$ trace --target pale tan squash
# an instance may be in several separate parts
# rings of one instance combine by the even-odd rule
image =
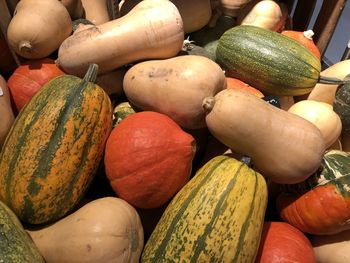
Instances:
[[[310,238],[316,257],[317,263],[346,263],[350,262],[350,230],[336,234],[324,236],[313,236]]]
[[[184,0],[171,0],[175,5],[178,9],[181,15],[183,21],[184,29],[185,33],[190,33],[198,30],[202,28],[207,25],[210,20],[212,13],[211,5],[210,0],[190,0],[192,1]]]
[[[31,59],[36,59],[43,58],[49,55],[58,48],[61,44],[72,32],[72,21],[70,15],[67,10],[61,2],[56,0],[21,0],[16,7],[16,11],[14,16],[11,20],[7,31],[7,35],[9,46],[20,56]]]
[[[220,141],[236,152],[251,157],[254,167],[262,174],[277,183],[290,184],[301,182],[307,178],[319,168],[325,149],[324,141],[320,130],[312,123],[292,113],[282,110],[255,96],[247,92],[238,90],[225,89],[213,97],[206,98],[203,102],[203,106],[207,111],[206,122],[210,132]]]
[[[51,225],[38,230],[27,230],[47,263],[108,263],[117,262],[134,263],[139,262],[144,240],[143,234],[143,230],[139,216],[135,209],[124,200],[114,197],[105,197],[89,202],[72,214]]]
[[[0,153],[3,144],[10,129],[15,119],[13,111],[11,106],[10,95],[5,79],[0,75]]]
[[[333,85],[323,84],[318,83],[312,90],[308,97],[309,100],[314,100],[324,102],[332,105],[335,98],[335,94],[337,89],[337,85]],[[350,59],[346,59],[348,60],[341,61],[334,64],[321,72],[321,75],[327,77],[332,77],[340,79],[345,79],[346,75],[350,74]]]
[[[111,0],[81,0],[85,15],[85,19],[86,19],[92,22],[93,24],[98,25],[105,23],[111,20],[109,15],[107,3],[107,2]]]
[[[342,124],[340,118],[333,110],[333,106],[327,103],[309,100],[303,100],[296,103],[290,107],[288,111],[297,115],[313,123],[317,127],[319,128],[323,136],[325,143],[327,149],[336,142],[340,135],[342,130]]]
[[[96,82],[99,86],[103,88],[109,96],[114,95],[118,96],[118,97],[122,95],[123,91],[123,81],[126,71],[124,67],[102,74],[97,77],[97,81]]]
[[[72,19],[76,19],[84,17],[83,16],[84,11],[81,0],[59,0],[66,8],[70,15]]]
[[[240,25],[251,25],[267,29],[273,31],[277,31],[282,28],[286,18],[283,14],[282,10],[279,4],[272,0],[263,0],[256,3],[253,1],[248,4],[242,8],[237,19],[237,23]]]
[[[101,25],[92,27],[78,32],[66,39],[59,48],[57,63],[66,72],[70,74],[82,76],[90,63],[95,63],[99,65],[99,73],[101,74],[112,70],[133,62],[150,59],[163,59],[173,57],[181,50],[184,39],[183,23],[180,15],[175,5],[167,0],[145,0],[136,5],[128,14],[122,17],[108,22]]]
[[[128,70],[124,78],[123,86],[125,94],[130,102],[137,107],[144,110],[149,110],[159,112],[167,115],[184,128],[191,129],[202,128],[206,126],[205,121],[205,113],[202,107],[202,100],[206,97],[213,96],[218,92],[226,87],[226,80],[222,69],[214,62],[206,57],[193,55],[185,55],[163,60],[153,60],[147,61],[137,64]]]
[[[242,8],[252,0],[219,0],[220,7],[224,15],[232,16],[233,17],[237,17]],[[253,0],[255,1],[257,0]]]

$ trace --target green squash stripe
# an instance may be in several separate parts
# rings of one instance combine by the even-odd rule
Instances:
[[[164,258],[166,250],[165,248],[173,233],[174,232],[172,232],[176,225],[179,220],[198,191],[210,178],[217,168],[218,167],[223,163],[228,160],[230,159],[228,158],[224,158],[226,159],[221,160],[215,165],[211,168],[211,169],[206,175],[206,177],[202,178],[201,182],[197,184],[195,189],[193,189],[186,200],[181,208],[171,222],[168,227],[167,232],[164,238],[161,243],[157,248],[157,249],[154,254],[155,254],[153,258],[157,258],[160,259]]]
[[[191,262],[195,262],[194,263],[198,262],[198,258],[200,254],[201,251],[203,251],[206,245],[206,239],[208,235],[212,232],[213,227],[212,227],[218,219],[218,216],[226,205],[225,202],[228,195],[234,187],[236,183],[237,179],[237,176],[242,168],[244,164],[242,163],[237,170],[235,175],[230,181],[225,190],[226,191],[223,191],[215,209],[210,222],[206,225],[203,235],[202,234],[195,245],[194,250],[194,254],[192,258],[191,257]],[[237,251],[241,248],[242,244],[241,243],[245,240],[242,240],[240,235]],[[244,225],[248,226],[247,223],[250,223],[249,219]],[[212,171],[208,174],[208,178],[209,178]],[[249,213],[250,215],[251,213],[251,208]],[[217,166],[214,168],[213,169],[217,168]],[[256,190],[256,185],[255,188]]]

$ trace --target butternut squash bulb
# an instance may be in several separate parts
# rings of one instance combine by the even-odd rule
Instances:
[[[136,210],[129,204],[123,200],[115,197],[104,197],[90,202],[71,214],[53,224],[34,230],[26,229],[47,263],[92,263],[99,262],[103,263],[122,262],[135,263],[139,262],[144,240],[143,229],[140,218]]]
[[[7,37],[9,45],[18,55],[30,59],[37,59],[46,57],[60,47],[61,43],[72,33],[72,21],[69,13],[65,7],[60,1],[54,0],[22,0],[17,4],[15,13],[9,24],[7,32]]]
[[[131,103],[141,109],[163,113],[171,118],[184,128],[191,129],[202,128],[206,126],[205,119],[205,112],[202,107],[202,101],[205,97],[214,95],[226,87],[226,81],[225,76],[221,68],[216,63],[209,59],[202,56],[192,55],[173,57],[166,60],[152,60],[139,63],[129,69],[124,78],[123,86],[125,94]]]

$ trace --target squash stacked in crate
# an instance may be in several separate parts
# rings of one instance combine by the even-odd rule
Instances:
[[[321,51],[307,32],[293,30],[286,1],[258,0],[207,0],[203,1],[165,0],[102,0],[20,0],[10,20],[0,24],[10,50],[4,55],[15,54],[16,67],[2,71],[10,61],[0,60],[0,72],[5,78],[0,80],[0,225],[0,262],[96,263],[115,262],[262,262],[277,263],[279,258],[310,263],[328,261],[319,243],[329,242],[328,248],[339,247],[337,241],[349,239],[346,231],[350,229],[348,170],[350,155],[344,150],[347,121],[349,60],[321,71]],[[333,236],[327,240],[324,235]]]

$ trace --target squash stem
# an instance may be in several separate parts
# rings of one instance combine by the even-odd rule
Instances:
[[[98,65],[96,64],[90,64],[88,69],[83,79],[88,82],[90,82],[95,83],[97,78],[98,70]]]
[[[346,83],[350,83],[350,81],[344,80],[343,80],[336,78],[320,76],[318,82],[319,83],[324,84],[337,85],[341,85]]]

